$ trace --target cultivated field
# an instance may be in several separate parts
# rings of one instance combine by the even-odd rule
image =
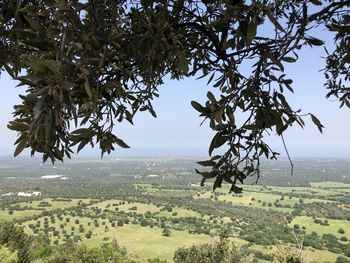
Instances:
[[[110,169],[109,174],[98,177],[89,175],[88,169],[83,176],[77,175],[68,180],[51,179],[41,180],[42,173],[28,179],[30,186],[42,189],[42,197],[0,197],[1,207],[0,220],[11,221],[22,227],[28,235],[46,235],[53,245],[59,245],[71,240],[75,243],[93,247],[116,240],[119,244],[126,247],[128,252],[146,258],[158,257],[171,263],[175,251],[180,247],[203,243],[213,242],[223,236],[227,237],[239,247],[255,255],[258,262],[272,262],[273,255],[284,249],[299,252],[297,244],[303,243],[303,254],[306,262],[335,262],[339,256],[350,260],[350,201],[348,197],[350,190],[350,183],[325,180],[321,182],[304,183],[292,186],[282,185],[245,185],[242,194],[229,194],[229,186],[225,185],[212,193],[210,183],[203,187],[198,186],[198,178],[193,176],[184,168],[184,164],[169,160],[160,160],[156,163],[146,159],[142,162],[130,161],[118,161],[118,167],[122,165],[122,171],[114,171],[112,160],[99,163],[90,162],[82,166],[79,162],[69,169],[80,173],[82,169],[88,168],[96,173]],[[25,179],[4,179],[0,178],[1,183],[0,194],[5,195],[9,192],[24,190],[19,185],[25,185]],[[148,172],[124,176],[131,168]],[[157,176],[163,171],[169,171],[163,176]],[[187,159],[183,161],[192,168]],[[10,165],[5,169],[15,169]]]

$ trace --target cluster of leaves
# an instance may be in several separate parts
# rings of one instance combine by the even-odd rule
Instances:
[[[345,82],[348,77],[348,9],[350,1],[310,0],[275,1],[265,0],[249,1],[237,0],[207,1],[179,0],[165,1],[153,0],[131,1],[95,0],[83,1],[25,0],[21,1],[7,0],[0,3],[0,67],[28,88],[21,105],[15,105],[14,121],[10,122],[9,128],[19,133],[15,155],[27,148],[43,154],[43,159],[60,160],[70,156],[76,145],[78,152],[87,145],[99,145],[102,153],[109,153],[117,147],[130,147],[115,134],[116,123],[125,120],[133,124],[133,117],[139,111],[148,111],[156,118],[151,101],[158,96],[158,88],[166,75],[176,79],[191,76],[208,79],[208,83],[218,90],[219,97],[208,91],[206,103],[192,102],[192,106],[210,123],[210,128],[216,132],[209,149],[210,160],[199,163],[212,169],[209,173],[198,171],[203,177],[202,183],[209,178],[215,178],[214,189],[225,181],[232,184],[231,192],[241,192],[236,184],[244,181],[247,176],[259,176],[260,157],[276,158],[278,154],[263,140],[266,135],[272,133],[282,136],[284,131],[293,124],[304,126],[303,116],[309,115],[321,133],[323,126],[313,114],[301,114],[300,110],[293,110],[285,96],[286,91],[293,92],[292,81],[284,72],[284,65],[298,60],[298,51],[304,46],[322,46],[325,42],[310,35],[313,27],[325,25],[328,29],[337,33],[335,40],[338,49],[327,57],[326,77],[330,95],[341,95],[342,104],[349,105],[349,93]],[[211,156],[219,147],[223,153]]]
[[[333,4],[328,7],[328,13],[322,15],[320,18],[327,28],[327,29],[335,34],[336,45],[335,50],[331,53],[326,49],[327,56],[326,58],[325,77],[327,81],[326,83],[326,87],[329,91],[327,95],[328,98],[334,96],[341,102],[340,107],[346,106],[346,107],[350,108],[350,89],[349,85],[350,71],[349,65],[350,61],[350,54],[348,53],[350,46],[350,17],[349,10],[339,9]],[[349,7],[349,3],[347,3],[347,7]]]

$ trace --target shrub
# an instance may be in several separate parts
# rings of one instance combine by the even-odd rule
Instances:
[[[338,258],[337,256],[336,263],[350,263],[350,260],[349,260],[346,258],[342,256],[339,256]]]
[[[345,234],[345,232],[343,228],[339,228],[338,231],[338,233],[343,234]]]
[[[248,253],[243,253],[231,242],[226,239],[221,239],[219,242],[207,244],[193,245],[190,247],[180,248],[175,251],[174,258],[174,263],[192,263],[196,262],[205,263],[211,263],[215,262],[226,263],[230,263],[249,262]]]
[[[163,230],[162,235],[168,237],[171,235],[171,232],[169,228],[165,227]]]
[[[340,239],[340,240],[345,242],[348,241],[348,238],[344,236],[343,235]]]

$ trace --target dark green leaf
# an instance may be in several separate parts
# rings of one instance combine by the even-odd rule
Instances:
[[[115,141],[117,144],[118,145],[123,148],[130,148],[124,141],[118,138],[116,138]]]
[[[37,32],[41,30],[41,27],[39,22],[33,19],[32,18],[25,15],[23,16],[28,23],[31,28],[35,31],[37,31]]]
[[[14,153],[14,157],[18,156],[27,146],[27,142],[24,138],[17,146]]]
[[[291,63],[296,62],[296,59],[292,57],[283,57],[282,60],[286,62]]]
[[[90,86],[89,80],[87,76],[85,74],[85,79],[84,86],[85,90],[91,100],[92,97],[92,92]]]
[[[317,127],[321,133],[324,131],[321,129],[325,127],[323,126],[318,118],[312,114],[310,114],[311,118],[313,122]]]
[[[202,105],[195,101],[191,101],[191,104],[194,109],[201,113],[204,111],[204,107],[203,109]]]
[[[250,43],[255,37],[257,33],[257,24],[253,23],[249,23],[247,29],[247,35],[246,37],[247,43]]]
[[[216,101],[215,96],[211,93],[213,92],[208,91],[207,93],[207,97],[212,101],[210,102],[216,103]]]
[[[315,5],[319,5],[317,6],[322,5],[322,1],[318,0],[309,0]]]
[[[184,73],[187,74],[189,70],[189,63],[187,59],[186,60],[186,56],[185,52],[178,52],[177,57],[177,65],[180,70]]]
[[[45,39],[30,39],[26,40],[21,40],[26,44],[35,47],[43,51],[51,51],[55,50],[55,47],[49,40]]]
[[[214,182],[213,186],[213,190],[214,192],[217,188],[221,188],[222,183],[223,179],[223,176],[221,175],[219,175]]]
[[[10,121],[8,125],[7,126],[9,129],[22,132],[29,130],[29,125],[26,123],[18,121]]]
[[[79,153],[86,145],[89,141],[88,140],[85,140],[81,141],[77,149],[77,153]]]
[[[16,77],[12,68],[5,64],[4,65],[5,69],[9,75],[13,78],[15,78]]]
[[[232,185],[230,189],[229,193],[233,193],[232,192],[237,194],[242,193],[243,188],[238,187],[234,185]]]
[[[285,32],[285,31],[278,21],[277,20],[272,14],[269,9],[266,13],[269,19],[274,25],[277,29],[283,32]]]
[[[311,37],[307,40],[309,44],[317,46],[321,46],[324,45],[324,41],[317,38]]]
[[[197,162],[199,165],[209,167],[214,166],[217,164],[213,161],[210,160],[206,161],[201,161]]]

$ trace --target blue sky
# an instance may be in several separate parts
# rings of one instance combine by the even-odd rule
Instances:
[[[146,113],[140,113],[136,116],[134,127],[126,122],[116,129],[117,135],[125,140],[132,148],[127,150],[119,149],[114,152],[112,156],[199,156],[207,156],[207,151],[212,135],[207,123],[200,127],[201,120],[196,112],[190,105],[190,100],[195,100],[201,103],[205,102],[205,96],[210,87],[206,86],[206,80],[187,79],[180,81],[167,81],[160,89],[160,98],[155,100],[154,106],[159,118],[155,119]],[[286,72],[294,81],[293,87],[296,94],[286,94],[293,107],[303,109],[304,113],[312,112],[321,120],[325,127],[324,133],[320,134],[309,118],[305,118],[307,125],[304,130],[296,126],[286,132],[285,138],[292,156],[311,156],[350,157],[350,141],[347,137],[350,133],[350,109],[339,109],[339,102],[325,99],[326,91],[323,85],[324,78],[320,70],[324,65],[324,60],[320,57],[324,54],[322,48],[306,48],[301,52],[299,61],[286,67]],[[0,83],[3,91],[0,97],[0,155],[12,155],[14,150],[13,143],[16,139],[16,134],[7,129],[6,125],[10,119],[14,104],[19,101],[18,94],[24,93],[25,88],[21,87],[15,88],[16,84],[4,71],[0,77]],[[267,139],[274,148],[283,154],[283,146],[279,137],[272,135]],[[84,150],[80,156],[92,156],[99,157],[99,150]],[[318,32],[322,39],[324,32]]]

